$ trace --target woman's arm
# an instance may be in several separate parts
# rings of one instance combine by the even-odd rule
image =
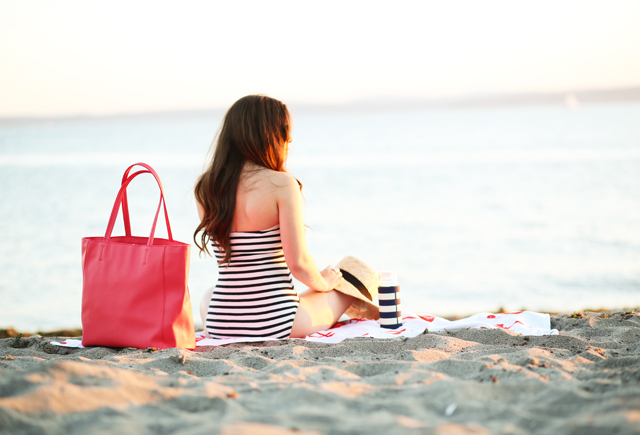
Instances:
[[[277,174],[277,189],[276,196],[282,244],[286,262],[294,277],[299,281],[314,290],[324,292],[334,289],[340,282],[341,276],[329,267],[319,271],[314,260],[310,254],[307,247],[303,220],[302,205],[302,198],[297,180],[288,173],[282,172]]]

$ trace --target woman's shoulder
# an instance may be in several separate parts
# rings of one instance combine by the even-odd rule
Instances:
[[[244,185],[251,191],[262,192],[260,193],[269,196],[275,193],[277,196],[286,195],[290,195],[294,192],[299,192],[300,188],[297,179],[287,172],[270,170],[272,169],[263,168],[246,179]]]
[[[248,176],[247,180],[250,185],[252,185],[257,182],[262,183],[266,186],[282,188],[282,187],[286,188],[291,186],[298,185],[297,179],[287,172],[277,171],[262,167]]]
[[[298,182],[297,179],[287,172],[274,171],[270,170],[271,181],[279,187],[285,187],[298,186]]]
[[[291,200],[300,196],[300,189],[298,181],[296,178],[287,172],[270,171],[270,183],[272,187],[274,187],[276,197],[280,200]]]

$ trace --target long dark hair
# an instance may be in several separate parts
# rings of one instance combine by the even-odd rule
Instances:
[[[194,233],[194,240],[200,251],[210,254],[207,245],[211,240],[225,252],[225,257],[219,263],[229,263],[231,258],[230,235],[236,203],[236,196],[240,178],[244,164],[248,160],[269,169],[284,172],[291,127],[289,113],[285,104],[270,97],[258,95],[251,95],[242,98],[235,102],[226,113],[220,130],[218,134],[215,149],[211,163],[198,180],[194,188],[195,197],[204,210],[203,218]]]

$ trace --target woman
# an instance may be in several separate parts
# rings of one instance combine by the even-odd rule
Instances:
[[[339,270],[329,267],[319,271],[307,248],[302,212],[301,184],[285,170],[291,127],[289,112],[283,102],[264,96],[247,96],[235,102],[225,115],[210,165],[198,180],[194,190],[201,222],[194,234],[195,245],[208,253],[207,244],[212,243],[219,266],[219,278],[216,286],[204,295],[200,310],[206,334],[212,338],[243,337],[302,338],[315,332],[330,328],[353,302],[353,297],[334,290],[342,278]],[[298,296],[293,286],[291,275],[310,288]]]

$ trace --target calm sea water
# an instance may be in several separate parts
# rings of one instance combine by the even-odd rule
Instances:
[[[308,245],[320,267],[335,263],[346,254],[356,255],[376,267],[381,264],[398,271],[404,310],[441,315],[524,308],[541,311],[563,311],[604,307],[615,308],[640,306],[640,104],[586,106],[574,111],[561,107],[535,107],[377,112],[294,113],[294,138],[288,168],[304,185]],[[188,243],[198,222],[191,188],[203,166],[208,148],[221,117],[195,116],[82,120],[0,124],[0,327],[13,326],[25,331],[80,326],[81,285],[80,238],[103,235],[124,168],[140,160],[155,166],[164,182],[174,237]],[[150,178],[142,177],[131,186],[132,224],[135,235],[147,235],[159,196]],[[201,293],[217,280],[216,262],[193,251],[191,262],[190,287],[195,309]]]

